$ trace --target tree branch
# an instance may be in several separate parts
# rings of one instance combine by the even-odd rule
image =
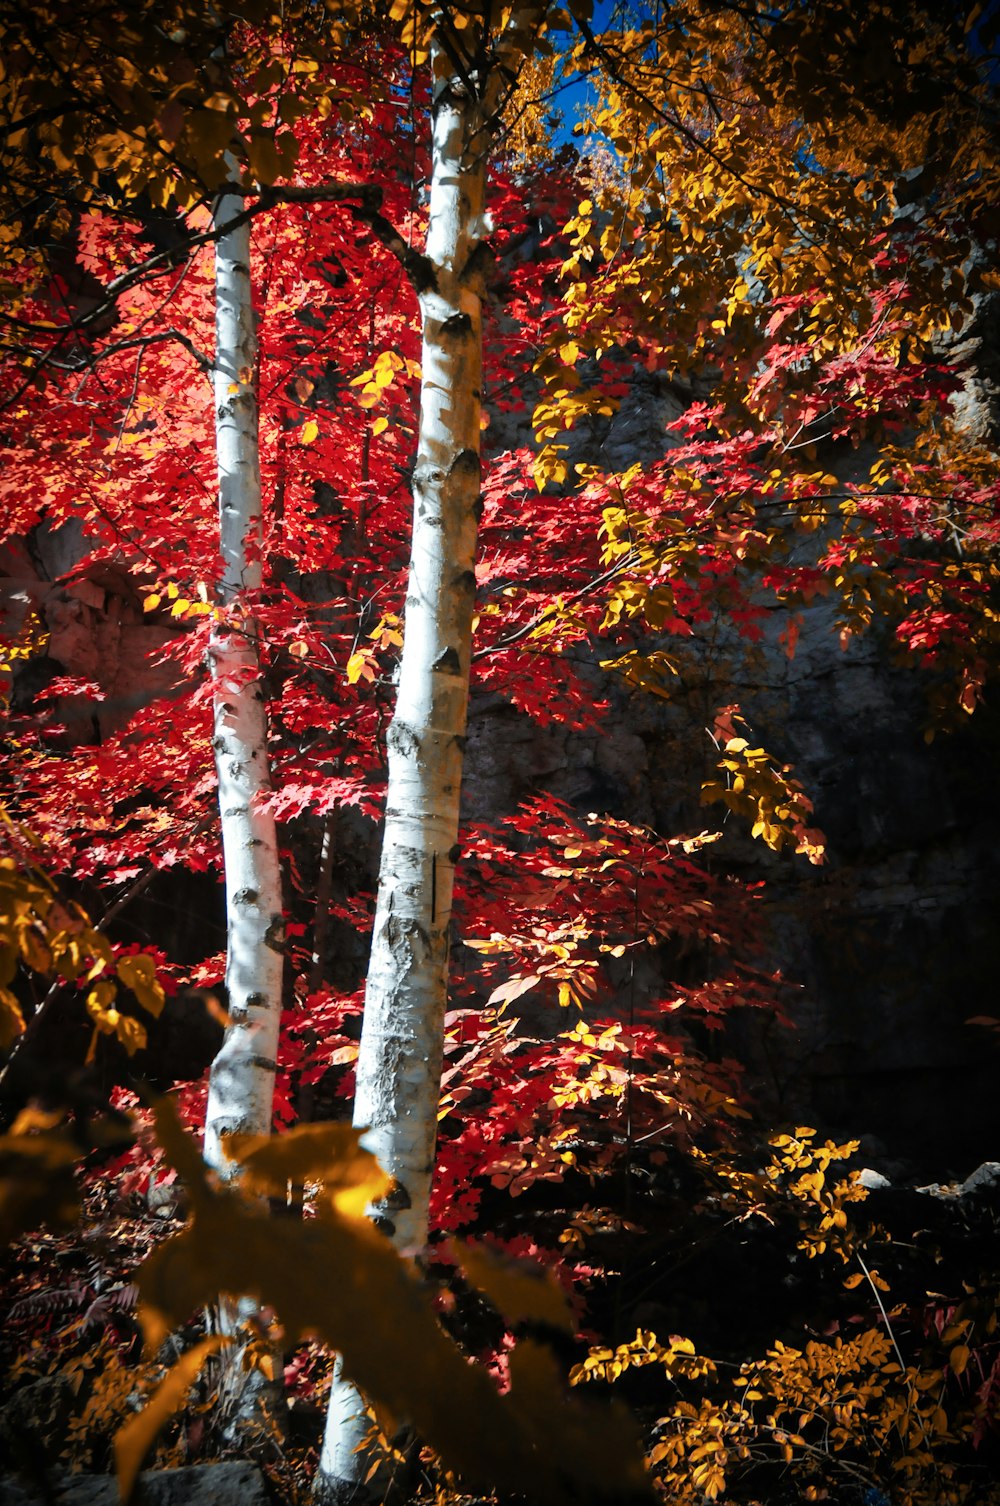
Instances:
[[[120,295],[139,283],[173,269],[180,251],[187,252],[200,246],[213,243],[249,221],[283,203],[304,204],[319,202],[340,202],[356,199],[374,215],[381,204],[382,190],[378,185],[355,183],[332,183],[315,187],[266,187],[259,190],[244,190],[238,187],[226,188],[225,197],[249,197],[256,192],[258,201],[240,210],[224,223],[189,237],[182,246],[172,247],[151,257],[109,283],[102,301],[84,314],[57,326],[42,326],[18,319],[13,315],[0,314],[0,322],[28,333],[64,336],[68,332],[85,331],[101,319],[114,305]]]

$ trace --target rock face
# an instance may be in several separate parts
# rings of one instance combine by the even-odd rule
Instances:
[[[43,717],[63,725],[70,743],[98,743],[113,730],[122,727],[141,706],[172,689],[177,678],[171,668],[155,662],[160,649],[176,635],[176,630],[145,616],[126,561],[93,564],[78,572],[76,567],[89,550],[80,528],[71,524],[54,531],[39,527],[30,539],[0,547],[0,620],[5,635],[16,635],[33,616],[48,638],[44,651],[16,665],[12,689],[13,709],[30,714],[38,694],[59,678],[71,677],[88,687],[46,703]]]
[[[827,623],[805,627],[794,661],[777,650],[765,653],[767,688],[762,691],[759,667],[736,658],[708,669],[685,704],[676,707],[601,686],[614,705],[600,734],[578,734],[556,727],[540,730],[495,697],[473,705],[467,756],[468,817],[493,819],[542,786],[584,810],[603,810],[675,835],[716,825],[720,809],[698,806],[699,786],[715,772],[714,751],[704,729],[715,705],[740,702],[760,742],[794,770],[814,802],[816,823],[828,836],[828,862],[820,869],[793,855],[774,856],[731,817],[712,859],[751,881],[765,880],[770,934],[762,937],[764,960],[797,987],[793,1029],[749,1042],[753,1069],[772,1112],[847,1138],[869,1133],[929,1177],[962,1176],[996,1145],[995,1037],[968,1019],[992,1012],[1000,960],[995,853],[1000,837],[997,807],[985,799],[997,733],[996,715],[987,707],[954,735],[926,743],[921,674],[891,669],[881,645],[871,640],[842,653]]]
[[[133,1506],[269,1506],[269,1498],[262,1473],[255,1466],[242,1462],[225,1462],[216,1464],[146,1472],[140,1475],[132,1498]],[[0,1480],[0,1506],[120,1506],[117,1480],[108,1476],[64,1474],[52,1481],[49,1488],[45,1490],[14,1480]]]
[[[732,819],[712,857],[749,880],[766,882],[770,935],[763,939],[766,963],[799,987],[794,1029],[747,1045],[771,1111],[846,1138],[869,1134],[883,1143],[888,1157],[945,1180],[960,1176],[995,1148],[1000,1127],[994,1086],[998,1037],[969,1018],[993,1014],[1000,955],[996,861],[1000,814],[990,798],[1000,717],[989,701],[956,732],[927,742],[931,677],[914,664],[897,665],[894,645],[877,631],[841,650],[830,605],[819,599],[805,611],[793,659],[778,640],[783,621],[775,620],[759,646],[743,644],[721,616],[683,656],[683,691],[674,704],[624,693],[594,671],[595,692],[613,704],[600,735],[536,728],[496,697],[473,702],[466,779],[468,817],[493,818],[542,786],[584,810],[604,810],[673,834],[715,824],[719,810],[698,807],[698,790],[715,772],[715,756],[705,730],[717,705],[739,702],[760,743],[793,769],[814,802],[816,823],[828,836],[828,863],[817,871],[802,858],[775,858]],[[677,392],[664,393],[640,373],[620,415],[584,436],[579,457],[617,469],[667,453],[664,425],[680,410]],[[968,363],[955,411],[979,441],[995,443],[999,421],[1000,299],[984,299],[955,356]],[[848,480],[867,472],[872,455],[830,453],[822,462]]]

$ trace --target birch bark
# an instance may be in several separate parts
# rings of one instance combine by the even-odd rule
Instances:
[[[250,272],[250,228],[248,223],[220,237],[216,245],[216,350],[214,388],[219,486],[220,549],[224,565],[218,599],[224,613],[213,634],[208,654],[214,685],[214,750],[217,770],[227,908],[227,983],[230,1025],[211,1070],[204,1143],[205,1160],[224,1178],[233,1169],[221,1150],[221,1136],[231,1132],[270,1133],[283,972],[283,929],[280,863],[273,819],[254,808],[254,798],[270,789],[266,717],[255,623],[243,599],[261,585],[262,516],[256,385],[256,346]],[[243,200],[222,190],[215,207],[215,224],[222,225],[240,209]]]
[[[418,288],[422,320],[422,381],[417,463],[413,474],[413,521],[404,636],[395,713],[388,734],[388,790],[376,912],[357,1075],[354,1123],[367,1130],[364,1143],[394,1180],[394,1190],[371,1214],[401,1251],[417,1251],[427,1240],[429,1195],[435,1151],[449,956],[449,937],[470,669],[477,527],[480,510],[481,307],[483,281],[476,252],[484,232],[483,197],[488,139],[482,103],[468,81],[455,74],[435,44],[430,55],[434,77],[431,113],[433,158],[424,286]],[[364,1473],[359,1447],[367,1426],[358,1394],[337,1365],[316,1485],[319,1498],[349,1497]]]

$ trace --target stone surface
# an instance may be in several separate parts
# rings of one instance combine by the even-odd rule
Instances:
[[[466,815],[493,820],[540,787],[584,810],[606,811],[674,835],[721,823],[721,810],[698,805],[700,785],[715,774],[716,755],[706,732],[715,707],[737,701],[750,721],[755,741],[791,766],[815,804],[815,822],[828,837],[828,862],[818,870],[788,853],[776,858],[733,817],[712,860],[751,881],[766,881],[761,962],[794,985],[793,1029],[742,1043],[769,1111],[843,1138],[873,1133],[908,1174],[959,1179],[995,1149],[1000,1125],[995,1092],[996,1046],[969,1018],[991,1012],[1000,962],[996,861],[1000,816],[991,798],[1000,718],[990,699],[954,733],[926,741],[932,678],[912,660],[902,665],[890,635],[877,629],[842,650],[831,604],[820,597],[803,610],[796,653],[790,659],[780,638],[785,614],[775,612],[758,646],[741,640],[722,612],[692,640],[669,643],[681,669],[675,701],[631,695],[593,669],[595,695],[609,700],[612,708],[599,734],[535,728],[496,696],[472,702],[466,775]],[[619,469],[669,452],[664,426],[683,393],[662,391],[641,372],[618,417],[577,436],[572,456]],[[965,373],[957,416],[985,443],[997,440],[1000,301],[983,300],[955,355]],[[846,481],[866,476],[875,452],[863,445],[858,451],[829,449],[820,462]]]
[[[858,1174],[858,1182],[869,1191],[881,1190],[892,1187],[890,1180],[877,1171],[870,1168],[863,1168]]]
[[[271,1506],[262,1471],[249,1463],[234,1461],[141,1473],[132,1500],[132,1506]],[[0,1480],[0,1506],[120,1506],[115,1477],[65,1473],[53,1477],[47,1490],[21,1480]]]
[[[0,626],[5,634],[16,634],[34,611],[49,634],[45,653],[15,667],[11,702],[20,713],[35,711],[35,697],[55,679],[67,675],[87,684],[76,693],[38,704],[39,725],[49,721],[62,724],[69,743],[95,743],[122,727],[137,710],[175,687],[178,675],[170,664],[157,662],[163,647],[177,637],[177,626],[144,611],[131,577],[128,558],[86,566],[83,574],[73,572],[88,549],[77,525],[70,524],[53,531],[42,525],[32,535],[30,551],[22,541],[0,546]]]

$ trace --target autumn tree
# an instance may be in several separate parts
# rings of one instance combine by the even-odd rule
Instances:
[[[876,620],[896,619],[902,641],[950,669],[955,699],[966,712],[976,704],[995,635],[989,604],[996,511],[988,443],[959,432],[948,405],[957,380],[942,358],[995,280],[987,199],[997,171],[997,110],[982,56],[991,34],[977,31],[977,12],[937,14],[915,5],[903,30],[895,8],[871,7],[863,18],[833,3],[760,12],[673,5],[658,20],[578,45],[579,65],[600,54],[608,81],[588,127],[609,137],[630,172],[604,182],[569,224],[566,334],[539,363],[548,390],[536,412],[540,480],[566,480],[564,431],[607,398],[600,364],[614,348],[632,342],[648,370],[685,377],[711,370],[709,398],[677,427],[678,445],[654,480],[630,473],[606,514],[606,560],[642,562],[620,582],[608,612],[615,619],[676,620],[676,601],[687,600],[687,621],[723,555],[736,569],[721,568],[733,618],[760,616],[762,586],[794,612],[818,590],[835,598],[844,640]],[[851,484],[816,462],[836,444],[878,444],[868,481]],[[907,543],[935,536],[940,560],[932,567]],[[795,568],[789,558],[809,534],[817,553]]]

